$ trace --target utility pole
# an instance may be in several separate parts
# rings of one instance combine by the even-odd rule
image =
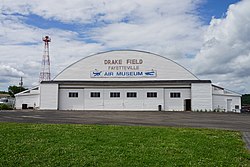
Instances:
[[[20,91],[22,91],[23,85],[23,77],[21,77],[19,85],[20,85]]]

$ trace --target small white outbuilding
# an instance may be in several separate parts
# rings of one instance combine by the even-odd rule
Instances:
[[[51,81],[43,81],[39,86],[28,91],[25,91],[16,95],[16,109],[25,108],[22,106],[32,107],[36,107],[42,110],[121,110],[127,111],[131,110],[158,111],[211,111],[240,112],[241,106],[241,95],[217,86],[213,85],[210,80],[201,80],[185,68],[173,61],[162,56],[147,52],[131,50],[119,50],[99,53],[84,58],[74,63],[65,69],[60,73]]]
[[[26,90],[17,94],[15,94],[15,108],[18,109],[35,109],[39,108],[40,104],[40,86],[35,86],[37,87],[34,87],[28,90]]]

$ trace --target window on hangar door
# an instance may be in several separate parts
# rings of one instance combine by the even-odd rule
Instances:
[[[157,98],[157,92],[147,92],[147,98]]]
[[[181,93],[179,92],[171,92],[170,95],[171,98],[180,98],[181,97]]]
[[[69,92],[69,97],[72,98],[78,98],[78,92]]]
[[[110,97],[113,98],[119,98],[120,96],[120,92],[110,92]]]
[[[90,97],[96,97],[96,98],[100,97],[100,92],[91,92],[90,95]]]
[[[127,92],[127,98],[136,98],[137,96],[137,92]]]

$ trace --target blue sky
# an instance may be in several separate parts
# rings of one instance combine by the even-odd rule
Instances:
[[[8,0],[0,4],[1,11],[0,16],[0,53],[1,57],[0,64],[0,90],[7,90],[8,85],[17,85],[21,76],[24,78],[24,86],[31,87],[38,84],[38,80],[43,50],[43,44],[41,38],[46,35],[50,36],[52,40],[50,49],[52,77],[74,62],[90,54],[113,49],[134,49],[147,51],[159,54],[175,61],[181,64],[191,71],[201,79],[211,79],[213,83],[242,93],[250,92],[250,85],[245,81],[249,79],[249,66],[250,40],[245,37],[249,35],[249,11],[250,5],[248,0],[153,0],[131,0],[125,1],[103,0],[99,1],[91,0],[62,0],[61,3],[46,0],[42,1],[35,0],[31,1],[26,0],[20,1]]]
[[[241,0],[206,0],[202,6],[201,4],[200,11],[203,17],[206,21],[208,24],[211,20],[211,16],[212,18],[213,16],[217,18],[225,17],[226,15],[227,10],[230,4],[234,4],[240,1]]]

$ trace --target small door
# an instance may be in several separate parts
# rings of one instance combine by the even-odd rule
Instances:
[[[26,104],[22,104],[22,109],[28,109],[28,105]]]
[[[191,111],[191,99],[185,99],[184,102],[184,107],[185,111]]]
[[[227,99],[227,111],[230,111],[228,112],[232,111],[232,99]]]

